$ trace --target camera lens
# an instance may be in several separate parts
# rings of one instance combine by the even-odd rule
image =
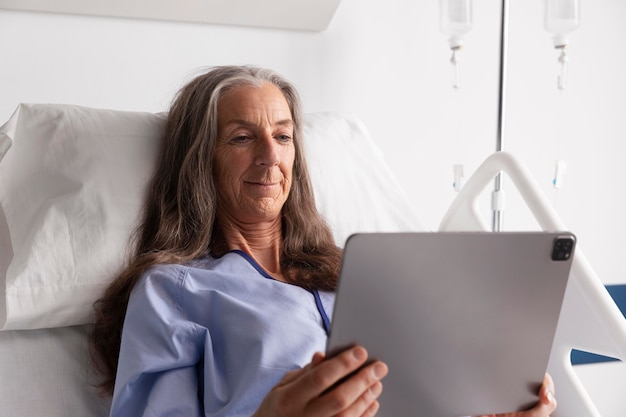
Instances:
[[[552,252],[551,259],[555,261],[564,261],[569,259],[572,255],[574,247],[574,239],[571,237],[559,237],[554,240]]]

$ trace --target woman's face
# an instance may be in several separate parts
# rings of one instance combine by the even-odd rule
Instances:
[[[281,91],[271,83],[266,83],[259,87],[242,87],[234,90],[224,96],[218,106],[218,139],[215,155],[216,179],[221,215],[239,223],[250,224],[274,220],[279,216],[290,190],[295,152],[293,137],[293,122],[288,104]]]

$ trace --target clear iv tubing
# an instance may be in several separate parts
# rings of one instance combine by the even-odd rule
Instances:
[[[458,89],[460,86],[459,77],[460,79],[460,60],[458,54],[460,47],[453,47],[452,50],[452,55],[450,59],[450,62],[452,66],[452,85],[454,89]]]
[[[580,0],[544,0],[545,8],[545,18],[544,25],[547,31],[553,34],[553,45],[559,52],[558,62],[559,66],[557,80],[557,85],[559,90],[565,89],[567,72],[568,57],[566,52],[569,41],[568,34],[573,31],[579,26],[580,20]]]
[[[440,16],[440,28],[442,33],[448,36],[449,45],[451,49],[452,53],[450,60],[452,67],[452,82],[453,88],[458,89],[460,86],[459,80],[460,74],[460,62],[459,55],[463,42],[463,36],[472,29],[472,0],[439,0]]]
[[[566,53],[566,45],[557,48],[560,49],[560,54],[558,60],[560,68],[559,74],[557,78],[557,83],[559,90],[564,90],[566,85],[567,67],[568,61],[569,59]]]

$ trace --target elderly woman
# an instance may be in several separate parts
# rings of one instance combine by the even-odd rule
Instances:
[[[142,222],[136,231],[134,254],[128,266],[95,305],[97,319],[91,341],[95,365],[103,377],[102,389],[113,396],[111,416],[368,416],[376,413],[387,365],[369,359],[366,350],[358,345],[328,359],[321,352],[325,347],[341,256],[329,229],[316,209],[302,148],[300,102],[295,88],[276,73],[259,68],[217,67],[191,81],[179,93],[169,112],[165,135],[155,173],[147,194]],[[519,416],[547,416],[556,407],[549,378],[544,383],[537,406]]]

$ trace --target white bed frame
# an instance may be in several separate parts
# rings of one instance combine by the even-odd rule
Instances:
[[[600,413],[579,378],[572,365],[570,357],[572,348],[626,360],[626,320],[601,281],[595,273],[578,245],[576,252],[550,359],[548,371],[553,377],[557,391],[558,407],[554,417],[601,417]],[[500,172],[504,172],[510,177],[543,230],[568,230],[552,207],[525,165],[510,153],[496,152],[486,159],[464,186],[445,215],[440,225],[440,230],[489,230],[479,208],[479,196]]]

